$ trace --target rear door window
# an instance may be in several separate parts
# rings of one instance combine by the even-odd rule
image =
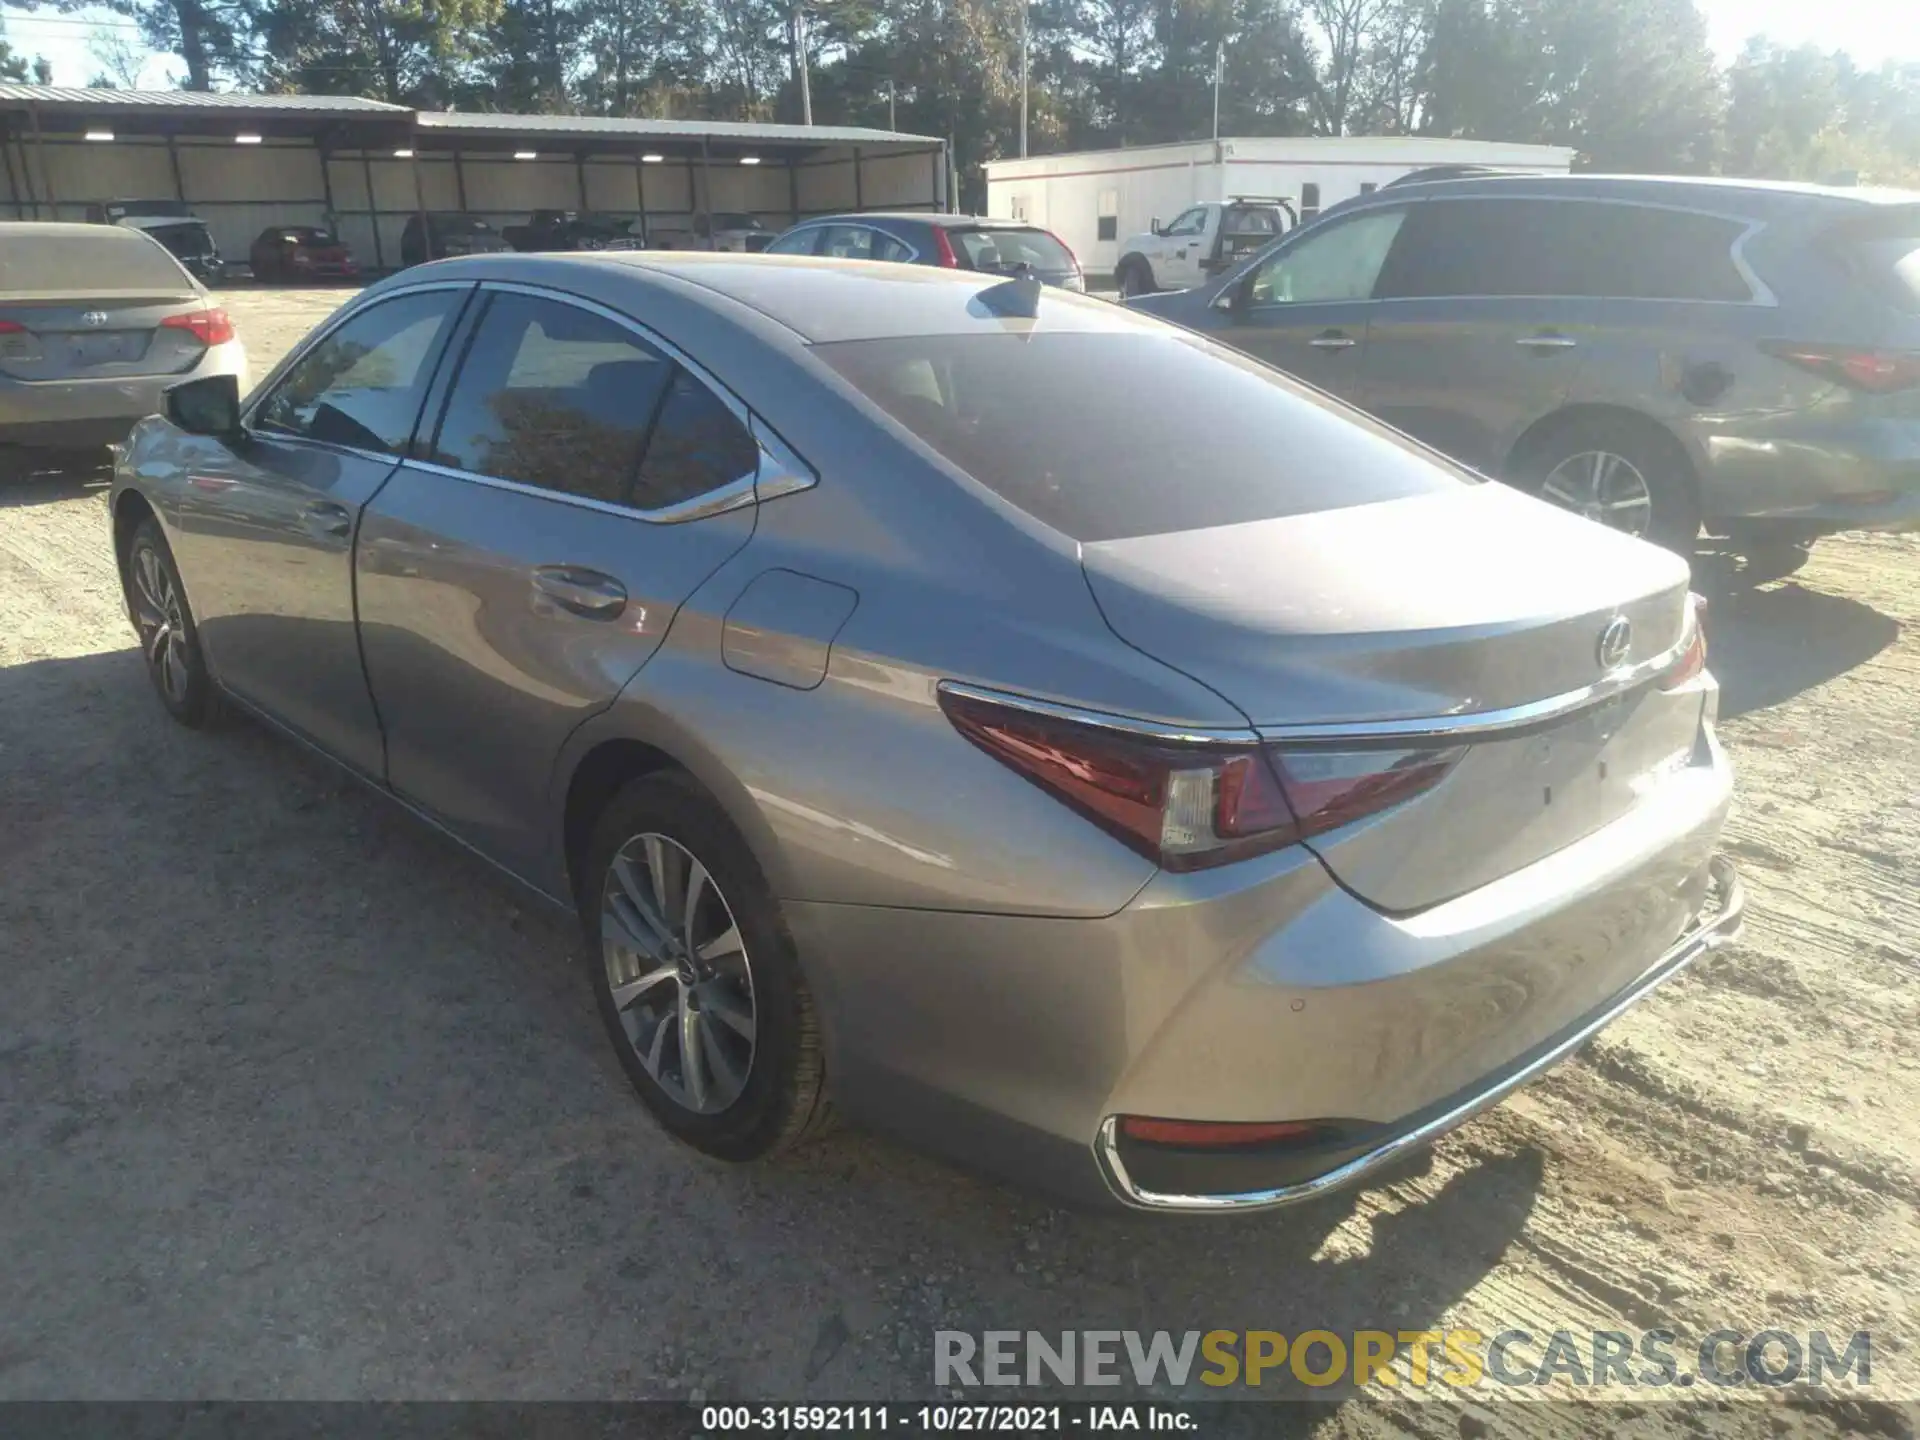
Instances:
[[[1746,301],[1753,295],[1731,254],[1746,227],[1739,221],[1681,210],[1631,204],[1577,200],[1470,198],[1430,200],[1414,207],[1379,278],[1378,298],[1548,297]]]
[[[832,225],[825,228],[817,253],[826,256],[899,262],[913,259],[913,253],[909,247],[885,233],[864,225]]]
[[[398,456],[410,440],[441,344],[466,292],[458,290],[433,290],[398,296],[362,309],[314,345],[283,376],[255,410],[252,423],[259,430]]]
[[[1475,483],[1374,423],[1328,405],[1267,367],[1204,340],[1170,331],[1052,332],[925,336],[818,344],[810,350],[911,433],[979,484],[1048,526],[1084,542],[1211,527],[1383,501]]]
[[[767,253],[786,255],[814,255],[822,233],[821,227],[813,227],[784,235],[769,244]]]
[[[26,233],[24,226],[16,229],[0,247],[0,294],[110,290],[151,289],[163,295],[192,293],[195,285],[165,249],[140,232],[120,227],[100,226],[95,231],[79,232],[65,228],[43,235]]]
[[[504,292],[492,297],[454,383],[432,458],[453,468],[610,503],[626,503],[649,430],[673,376],[674,364],[624,325],[565,302]]]
[[[1038,228],[1003,228],[949,231],[949,238],[967,267],[989,273],[1007,273],[1026,267],[1043,272],[1065,272],[1075,269],[1075,258],[1051,235]]]

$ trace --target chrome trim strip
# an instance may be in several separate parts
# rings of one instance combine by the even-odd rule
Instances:
[[[1609,672],[1587,686],[1544,699],[1493,710],[1391,720],[1258,726],[1262,738],[1273,743],[1437,739],[1452,740],[1468,739],[1544,725],[1644,684],[1677,664],[1693,641],[1695,620],[1691,619],[1676,645],[1641,662]]]
[[[1074,723],[1123,733],[1137,737],[1167,743],[1189,745],[1259,745],[1261,736],[1251,729],[1218,730],[1188,729],[1122,715],[1084,709],[1018,694],[942,679],[935,688],[940,692],[1000,705]]]
[[[1167,743],[1198,745],[1227,745],[1309,743],[1318,746],[1346,743],[1432,739],[1453,742],[1543,725],[1642,685],[1679,662],[1693,641],[1696,620],[1691,616],[1679,642],[1668,650],[1636,664],[1612,671],[1585,687],[1545,699],[1495,710],[1390,720],[1310,723],[1295,725],[1261,725],[1253,729],[1189,729],[1138,718],[1086,709],[950,680],[939,681],[938,690]]]
[[[558,503],[651,524],[678,524],[750,505],[755,502],[755,475],[743,476],[680,504],[649,511],[413,458],[400,461],[401,467]]]
[[[1118,1198],[1132,1207],[1149,1210],[1195,1212],[1243,1212],[1295,1204],[1353,1184],[1412,1150],[1428,1144],[1484,1112],[1568,1056],[1616,1018],[1701,957],[1738,937],[1744,918],[1745,892],[1730,861],[1718,854],[1709,862],[1711,875],[1726,897],[1721,914],[1678,939],[1646,973],[1539,1058],[1423,1125],[1390,1138],[1372,1150],[1312,1179],[1268,1190],[1225,1194],[1182,1195],[1145,1191],[1132,1182],[1118,1153],[1116,1115],[1103,1119],[1093,1149],[1103,1177]]]

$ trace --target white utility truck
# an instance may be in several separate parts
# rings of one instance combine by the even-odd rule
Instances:
[[[1116,286],[1123,297],[1191,287],[1229,267],[1244,255],[1261,248],[1299,223],[1291,202],[1279,197],[1236,196],[1224,201],[1207,201],[1187,208],[1167,223],[1151,220],[1148,231],[1126,238],[1115,271]]]

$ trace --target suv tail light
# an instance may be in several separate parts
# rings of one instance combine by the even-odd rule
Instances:
[[[1885,394],[1920,386],[1920,352],[1872,350],[1852,347],[1786,342],[1769,342],[1762,346],[1767,353],[1853,389],[1869,393]]]
[[[1144,856],[1173,871],[1195,871],[1271,851],[1395,806],[1434,787],[1460,759],[1465,749],[1342,749],[1239,743],[1215,744],[1177,741],[1067,718],[943,686],[939,702],[959,733]]]
[[[945,268],[961,268],[958,256],[944,227],[936,225],[932,227],[935,246],[936,265]]]
[[[1687,600],[1690,608],[1688,643],[1680,656],[1669,670],[1661,676],[1659,683],[1663,690],[1676,690],[1700,674],[1705,670],[1708,649],[1707,632],[1708,601],[1698,593],[1690,593]]]
[[[222,309],[210,307],[201,311],[164,317],[160,323],[162,327],[186,330],[209,347],[231,341],[235,338],[236,331],[228,314]]]

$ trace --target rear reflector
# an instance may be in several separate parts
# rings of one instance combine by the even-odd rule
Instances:
[[[160,322],[163,327],[186,330],[208,347],[232,341],[236,333],[231,319],[223,309],[209,308],[198,312],[168,316]]]
[[[1856,390],[1871,393],[1891,393],[1920,386],[1920,352],[1867,350],[1851,347],[1785,342],[1770,342],[1762,346],[1768,353]]]
[[[1407,750],[1299,748],[1251,743],[1206,744],[1175,741],[1076,720],[942,686],[939,701],[952,724],[970,741],[1143,855],[1170,870],[1193,871],[1271,851],[1403,803],[1438,784],[1466,752],[1462,748]]]
[[[1202,1122],[1122,1115],[1119,1119],[1119,1130],[1125,1137],[1146,1143],[1197,1148],[1225,1148],[1305,1141],[1315,1137],[1323,1127],[1311,1122]]]

